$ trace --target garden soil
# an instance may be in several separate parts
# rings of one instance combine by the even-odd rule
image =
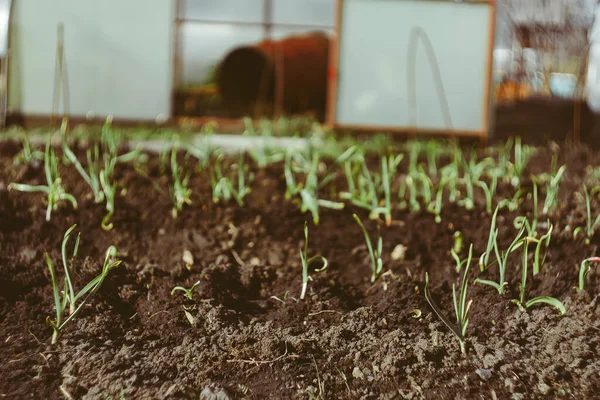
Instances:
[[[149,160],[146,178],[127,165],[117,166],[119,189],[113,230],[105,231],[99,226],[105,210],[90,198],[89,189],[72,166],[61,168],[64,186],[80,200],[78,210],[63,205],[46,223],[43,195],[7,191],[9,182],[43,183],[43,165],[12,165],[12,159],[21,146],[6,141],[0,149],[0,399],[31,399],[472,399],[597,398],[600,392],[600,276],[595,269],[589,274],[585,292],[575,293],[580,261],[597,253],[598,239],[589,244],[572,238],[573,228],[585,224],[585,207],[579,192],[588,165],[598,165],[600,155],[585,148],[558,148],[559,165],[567,164],[558,211],[552,218],[554,232],[542,273],[528,279],[527,298],[544,294],[562,300],[568,312],[560,318],[554,308],[541,304],[522,312],[510,300],[519,296],[520,256],[510,260],[508,293],[501,297],[491,286],[469,285],[468,298],[473,300],[467,336],[467,354],[462,356],[456,338],[432,311],[423,294],[425,275],[428,271],[433,297],[452,321],[452,284],[461,281],[450,253],[457,230],[461,232],[466,245],[460,255],[464,258],[471,242],[475,253],[469,281],[480,275],[477,259],[486,246],[491,216],[483,212],[483,197],[473,212],[447,204],[438,225],[429,213],[395,212],[391,227],[382,226],[384,274],[372,284],[369,257],[361,231],[351,215],[357,211],[374,238],[378,226],[362,211],[348,206],[342,211],[322,210],[319,226],[295,204],[284,199],[285,186],[282,164],[256,171],[255,181],[245,206],[212,203],[209,176],[204,172],[191,178],[193,204],[172,219],[167,176],[161,174],[157,156]],[[46,251],[58,266],[63,233],[75,223],[82,242],[71,273],[77,290],[100,272],[106,248],[116,245],[122,264],[111,271],[98,293],[64,331],[55,345],[50,345],[51,330],[44,320],[55,312],[49,273],[43,256]],[[301,285],[300,255],[305,221],[309,221],[309,254],[323,254],[330,262],[324,272],[313,272],[305,300],[299,300]],[[499,212],[499,243],[506,248],[516,234],[512,219],[519,213]],[[552,152],[548,147],[535,156],[527,169],[534,174],[549,171]],[[188,287],[200,281],[190,301],[172,287]],[[337,179],[325,192],[344,190],[344,179]],[[493,267],[481,277],[497,280]],[[163,194],[156,190],[150,180],[163,187]],[[511,189],[501,186],[499,193],[508,195]],[[531,208],[524,204],[521,213]]]

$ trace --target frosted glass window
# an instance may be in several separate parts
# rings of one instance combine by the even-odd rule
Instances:
[[[336,117],[338,123],[348,125],[410,127],[416,126],[420,129],[480,132],[488,128],[484,110],[488,107],[486,89],[488,74],[486,62],[490,52],[488,40],[490,8],[488,4],[421,1],[345,0],[340,47]],[[419,26],[429,37],[439,66],[443,88],[447,99],[452,125],[448,126],[433,77],[432,68],[421,43],[417,46],[415,76],[410,80],[416,84],[416,111],[409,108],[408,66],[407,57],[411,28]],[[469,46],[456,46],[468,42]]]
[[[273,0],[272,18],[272,22],[276,24],[310,25],[323,26],[329,27],[334,25],[335,5],[335,0],[305,0],[301,1],[295,0]]]
[[[208,21],[241,22],[249,22],[262,23],[264,14],[264,0],[181,0],[179,12],[179,18]]]
[[[209,74],[215,65],[220,62],[227,53],[238,46],[255,44],[263,39],[264,30],[261,25],[253,26],[249,25],[188,23],[182,25],[179,35],[180,57],[181,66],[180,75],[180,85],[200,84]]]

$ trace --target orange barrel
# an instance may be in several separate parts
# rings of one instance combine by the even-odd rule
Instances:
[[[217,77],[218,90],[225,104],[234,107],[240,107],[249,111],[258,104],[272,104],[287,114],[296,114],[311,111],[322,117],[325,113],[325,107],[327,95],[327,81],[329,42],[328,36],[322,32],[312,32],[307,34],[288,37],[278,41],[266,40],[254,46],[239,47],[228,53],[219,66]]]

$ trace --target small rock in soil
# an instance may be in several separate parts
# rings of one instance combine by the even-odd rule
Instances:
[[[190,270],[194,263],[194,259],[192,253],[188,250],[184,250],[182,259],[186,265],[186,267]]]
[[[406,248],[403,244],[398,244],[393,250],[391,254],[391,258],[395,261],[404,260],[406,252]]]
[[[205,387],[200,394],[200,400],[230,400],[230,398],[228,394],[223,390],[225,389],[214,387]]]
[[[486,380],[490,378],[491,378],[492,372],[488,369],[478,369],[475,372],[482,380]]]
[[[551,387],[543,382],[541,382],[537,385],[537,389],[541,392],[540,393],[545,395],[546,394],[550,391]]]
[[[360,379],[364,379],[364,374],[360,369],[360,368],[356,366],[353,370],[352,372],[352,376],[355,378]]]
[[[270,265],[275,266],[279,266],[283,265],[284,261],[284,255],[282,250],[278,248],[274,248],[269,251],[268,257],[268,261]]]
[[[19,256],[24,263],[29,263],[34,260],[37,254],[36,250],[29,247],[25,247],[19,252]]]

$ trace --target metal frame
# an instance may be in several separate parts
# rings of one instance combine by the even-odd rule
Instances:
[[[341,27],[343,23],[343,12],[344,0],[337,0],[335,19],[334,34],[331,41],[329,65],[329,79],[326,121],[325,125],[330,129],[356,131],[373,133],[385,131],[390,133],[409,134],[416,134],[470,137],[477,137],[483,140],[487,140],[492,106],[492,86],[493,52],[495,37],[496,11],[496,0],[473,0],[469,3],[488,4],[490,8],[489,19],[488,46],[488,54],[486,62],[487,80],[482,101],[488,105],[483,112],[483,125],[480,130],[474,131],[420,129],[416,127],[360,125],[339,124],[336,119],[337,106],[340,41]],[[447,2],[455,0],[420,0],[435,2]]]
[[[7,19],[3,20],[5,30],[0,33],[0,129],[4,128],[6,124],[7,111],[8,107],[8,93],[9,87],[8,76],[10,49],[10,22],[12,11],[12,0],[0,0],[0,8],[7,12],[0,14]]]

